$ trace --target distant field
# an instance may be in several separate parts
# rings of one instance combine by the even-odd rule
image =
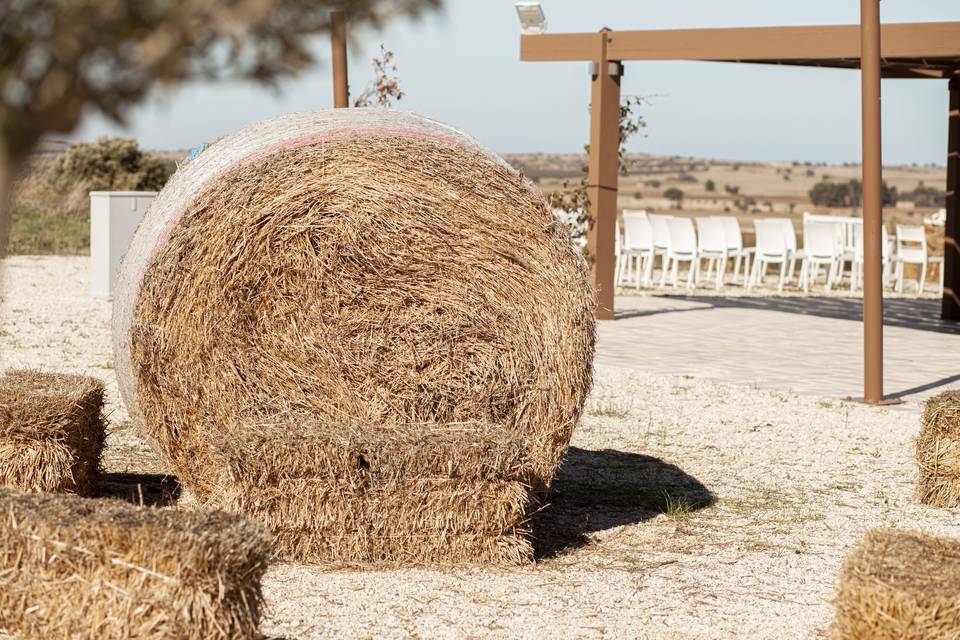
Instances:
[[[739,218],[749,242],[754,218],[774,216],[800,219],[804,211],[859,216],[858,209],[814,207],[810,202],[809,191],[821,180],[843,182],[860,178],[860,165],[837,165],[782,162],[756,163],[666,156],[630,155],[631,168],[619,181],[618,206],[622,209],[643,209],[687,216],[730,214]],[[514,166],[537,183],[545,193],[562,188],[564,181],[574,181],[582,177],[587,158],[578,154],[514,154],[504,156]],[[934,165],[888,166],[884,168],[884,180],[902,193],[912,191],[921,183],[941,190],[945,188],[946,168]],[[891,229],[894,224],[921,224],[923,217],[933,212],[934,208],[915,208],[905,200],[899,206],[885,209],[885,220]],[[671,187],[683,190],[684,199],[680,209],[662,194]],[[938,254],[942,250],[937,240],[943,233],[938,229],[929,231],[931,248]],[[707,181],[713,181],[715,188],[712,193],[706,189]]]
[[[631,170],[620,178],[618,203],[620,207],[659,211],[668,210],[675,215],[715,215],[727,212],[740,217],[749,241],[754,217],[772,215],[799,218],[804,210],[826,212],[809,204],[808,191],[820,180],[845,181],[859,177],[859,166],[791,163],[752,163],[663,156],[631,155]],[[84,190],[61,191],[50,186],[49,170],[66,143],[50,142],[25,167],[14,190],[10,252],[14,254],[74,254],[88,252],[88,213]],[[512,154],[504,157],[514,166],[536,182],[546,192],[562,188],[564,181],[580,179],[587,157],[575,154]],[[885,180],[901,192],[912,191],[920,182],[941,189],[945,187],[946,170],[936,166],[891,166],[885,168]],[[884,212],[888,225],[900,222],[919,224],[932,210],[900,206]],[[681,189],[685,196],[680,210],[662,195],[669,188]],[[179,160],[186,156],[186,151],[156,152],[161,157]],[[931,234],[931,247],[938,252],[937,234]],[[712,180],[716,189],[710,193],[705,186]],[[835,213],[851,214],[849,209],[835,209]]]

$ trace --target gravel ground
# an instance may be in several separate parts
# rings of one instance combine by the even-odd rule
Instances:
[[[868,527],[895,526],[960,537],[960,510],[940,510],[918,505],[912,497],[915,474],[912,440],[918,428],[916,415],[776,391],[613,368],[598,368],[596,385],[567,460],[555,483],[550,505],[534,519],[539,558],[533,566],[509,570],[466,569],[448,570],[336,571],[294,564],[279,564],[270,570],[264,587],[270,608],[262,629],[270,638],[385,637],[470,637],[823,638],[831,618],[837,572],[846,550]],[[114,474],[160,474],[166,470],[131,428],[116,395],[109,335],[109,303],[86,296],[86,259],[17,257],[6,260],[0,308],[0,367],[27,366],[92,373],[109,382],[112,430],[105,465]]]

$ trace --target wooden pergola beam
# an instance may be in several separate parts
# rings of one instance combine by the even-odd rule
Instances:
[[[826,61],[835,61],[840,66],[851,68],[859,67],[860,49],[859,25],[829,25],[819,26],[621,31],[606,31],[607,59],[625,61],[654,60],[682,60],[775,63],[786,63],[790,61],[810,61],[815,66],[831,66]],[[881,28],[882,58],[887,59],[905,58],[916,59],[960,59],[960,22],[884,24]],[[520,60],[525,61],[598,61],[597,33],[521,35]]]

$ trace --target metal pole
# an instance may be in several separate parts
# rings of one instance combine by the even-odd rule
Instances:
[[[331,35],[334,107],[339,108],[344,108],[349,106],[346,36],[346,18],[342,11],[331,11]]]
[[[960,245],[960,194],[958,190],[960,186],[960,78],[954,77],[949,80],[950,101],[949,110],[948,149],[946,199],[945,205],[946,213],[944,248],[944,261],[942,265],[944,286],[942,305],[942,319],[955,321],[960,320]]]
[[[864,335],[864,402],[876,404],[883,402],[883,309],[881,228],[882,223],[881,89],[881,54],[879,0],[861,0],[861,60],[862,120],[863,244],[864,278],[863,313]]]
[[[608,60],[606,52],[609,32],[605,30],[598,34],[598,48],[595,67],[592,67],[590,141],[588,175],[588,195],[591,218],[588,233],[588,249],[591,260],[591,274],[597,297],[597,318],[603,320],[614,320],[615,256],[615,239],[617,220],[617,195],[619,172],[619,154],[620,79],[622,67],[619,62]]]

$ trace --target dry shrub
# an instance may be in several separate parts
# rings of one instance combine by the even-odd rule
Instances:
[[[8,371],[0,380],[0,485],[27,491],[42,492],[60,491],[91,495],[95,492],[105,434],[102,413],[104,386],[98,379],[77,375],[46,373],[32,370]]]
[[[112,500],[91,500],[62,495],[24,494],[0,488],[0,629],[21,638],[167,639],[256,638],[262,602],[260,583],[270,555],[269,536],[260,526],[228,514],[139,507]]]
[[[177,471],[185,485],[199,493],[227,471],[215,453],[253,422],[308,424],[316,434],[336,434],[359,424],[394,432],[419,424],[441,426],[469,423],[496,425],[502,443],[524,443],[529,484],[534,490],[548,485],[564,454],[591,383],[594,336],[593,299],[582,258],[573,249],[536,188],[497,157],[457,130],[407,113],[352,109],[290,116],[258,124],[217,141],[174,176],[146,214],[124,262],[114,300],[114,336],[118,378],[130,414]],[[404,482],[425,477],[416,465]],[[320,458],[307,461],[320,467],[328,463]]]
[[[921,421],[921,428],[916,440],[916,453],[918,465],[918,499],[925,504],[942,507],[953,507],[960,506],[960,391],[944,391],[926,402]]]
[[[836,604],[836,617],[832,630],[834,640],[951,640],[960,637],[960,541],[912,532],[880,529],[870,531],[848,556],[843,566]]]

